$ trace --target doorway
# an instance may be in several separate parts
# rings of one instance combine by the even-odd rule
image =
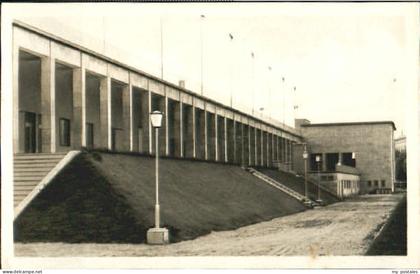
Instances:
[[[25,145],[24,146],[24,152],[27,153],[36,153],[37,144],[37,140],[36,135],[37,135],[36,128],[36,114],[31,112],[25,112],[24,134]]]

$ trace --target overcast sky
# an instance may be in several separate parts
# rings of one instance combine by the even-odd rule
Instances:
[[[90,5],[86,4],[58,5],[35,4],[19,6],[15,17],[46,30],[157,76],[161,75],[161,36],[163,40],[163,78],[174,83],[185,79],[187,88],[200,93],[201,71],[203,75],[204,95],[229,105],[232,93],[234,107],[249,113],[254,109],[258,115],[270,116],[293,126],[293,118],[308,118],[312,123],[323,122],[393,120],[397,126],[398,134],[404,126],[404,93],[408,87],[406,73],[410,31],[407,27],[407,13],[418,5],[405,3],[375,4],[308,4],[302,3],[224,4],[134,4],[129,5],[113,4]]]

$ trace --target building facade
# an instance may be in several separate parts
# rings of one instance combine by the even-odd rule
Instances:
[[[296,127],[302,135],[307,146],[308,156],[308,170],[311,172],[330,172],[336,172],[337,166],[344,166],[357,169],[360,174],[360,193],[369,193],[373,192],[382,193],[390,192],[394,191],[395,173],[395,163],[394,132],[396,129],[394,123],[390,121],[376,122],[332,123],[322,124],[312,124],[307,120],[296,120]],[[293,157],[298,163],[296,169],[301,173],[303,169],[302,148],[300,148]]]
[[[172,157],[190,158],[247,165],[272,167],[279,163],[291,168],[293,144],[301,141],[301,137],[293,128],[280,124],[272,124],[224,105],[179,86],[170,83],[92,51],[21,22],[13,22],[13,115],[14,127],[13,132],[15,153],[54,153],[85,148],[136,152],[154,155],[154,132],[150,123],[149,114],[156,109],[164,113],[163,125],[160,131],[160,154]]]

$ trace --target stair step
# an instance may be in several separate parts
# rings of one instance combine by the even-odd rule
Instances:
[[[66,154],[25,154],[21,155],[17,154],[18,155],[14,155],[14,159],[17,160],[23,160],[40,159],[59,159],[63,158]]]
[[[14,176],[14,182],[21,181],[19,182],[27,181],[29,179],[40,181],[46,176],[42,175],[33,175],[30,174],[26,175]]]
[[[25,164],[16,164],[15,163],[14,168],[47,168],[53,169],[52,168],[56,166],[56,163],[27,163]]]
[[[19,172],[27,173],[34,172],[47,172],[52,169],[49,167],[44,167],[46,166],[40,167],[21,167],[17,166],[19,167],[14,167],[14,170],[15,174]]]
[[[14,161],[14,165],[22,164],[35,163],[41,163],[39,164],[48,163],[58,163],[61,159],[61,158],[59,159],[15,159]]]
[[[27,189],[23,190],[19,190],[21,189],[17,190],[17,188],[15,191],[14,189],[14,194],[15,196],[20,194],[26,196],[32,191],[30,190],[25,190]]]
[[[18,186],[14,186],[14,190],[16,191],[17,190],[30,190],[30,191],[36,187],[36,185],[32,186],[33,185],[20,185]]]

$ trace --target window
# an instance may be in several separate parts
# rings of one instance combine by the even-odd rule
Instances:
[[[59,132],[60,142],[60,146],[70,146],[70,119],[60,118],[59,123]]]
[[[356,167],[356,161],[355,157],[353,160],[353,154],[352,152],[348,152],[346,153],[342,153],[342,164],[345,165],[349,166]]]
[[[371,187],[372,187],[372,181],[369,180],[368,182],[368,186]]]
[[[327,171],[335,171],[336,164],[338,163],[339,157],[338,153],[327,153],[326,156],[326,165]]]
[[[374,180],[374,186],[377,187],[378,187],[379,183],[378,184],[378,180]]]
[[[384,188],[385,186],[385,180],[381,180],[381,187]]]

